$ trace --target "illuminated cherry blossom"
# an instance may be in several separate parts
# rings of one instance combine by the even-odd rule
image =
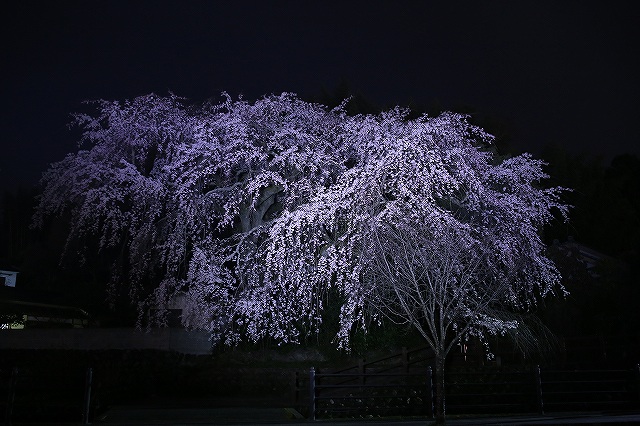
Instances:
[[[546,189],[539,183],[546,178],[543,162],[526,155],[503,159],[491,148],[492,136],[468,123],[467,116],[451,113],[409,120],[407,111],[398,108],[376,115],[348,116],[342,108],[330,109],[285,93],[250,102],[228,98],[220,104],[194,107],[179,97],[148,95],[124,102],[98,101],[96,115],[77,115],[74,123],[84,129],[79,151],[52,165],[43,178],[44,188],[34,221],[41,225],[50,215],[70,214],[70,241],[87,236],[98,237],[100,248],[118,247],[125,255],[114,272],[113,290],[126,286],[143,313],[151,306],[165,307],[176,297],[184,301],[182,321],[187,328],[209,330],[215,342],[236,343],[242,339],[256,341],[268,337],[282,343],[296,342],[305,334],[317,332],[322,324],[322,311],[331,296],[341,301],[340,326],[335,342],[347,350],[353,327],[366,327],[369,318],[393,317],[394,304],[389,292],[394,273],[401,274],[401,262],[389,263],[386,277],[380,263],[398,250],[398,241],[410,241],[418,254],[429,260],[423,273],[446,263],[454,272],[444,294],[459,306],[450,324],[469,335],[500,334],[517,323],[474,308],[488,295],[515,310],[530,310],[540,298],[552,292],[563,292],[556,268],[546,256],[539,230],[554,217],[566,218],[567,208],[560,199],[563,188]]]

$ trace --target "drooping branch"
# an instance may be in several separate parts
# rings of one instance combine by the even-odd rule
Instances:
[[[208,330],[217,338],[234,344],[244,337],[255,341],[269,336],[281,342],[296,341],[303,330],[318,330],[322,321],[323,300],[331,293],[340,301],[338,346],[348,349],[351,332],[356,325],[365,326],[368,315],[414,325],[432,345],[446,348],[445,341],[453,334],[479,336],[511,330],[512,321],[497,308],[509,306],[522,311],[535,306],[536,298],[561,289],[558,272],[546,256],[538,231],[556,211],[565,217],[568,209],[561,201],[562,188],[543,189],[543,163],[526,154],[503,160],[486,148],[493,137],[468,123],[466,116],[450,113],[411,120],[400,107],[377,115],[347,116],[342,109],[329,110],[286,93],[252,102],[227,98],[219,106],[185,107],[180,98],[151,95],[124,102],[98,102],[96,115],[77,116],[77,124],[84,130],[82,150],[51,166],[43,179],[44,189],[35,219],[40,224],[52,215],[71,214],[71,239],[96,236],[104,247],[119,246],[128,254],[127,275],[116,278],[120,285],[140,288],[141,310],[158,300],[179,296],[186,299],[183,318],[186,326]]]

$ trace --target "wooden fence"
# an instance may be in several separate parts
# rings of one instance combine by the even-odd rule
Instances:
[[[627,409],[640,409],[640,365],[632,369],[541,369],[538,365],[531,368],[479,368],[447,371],[445,378],[446,404],[447,414],[514,414]],[[298,407],[310,419],[332,418],[433,417],[435,400],[434,375],[431,366],[433,359],[425,348],[412,351],[405,350],[400,354],[369,362],[362,360],[356,365],[336,371],[320,371],[312,368],[309,372],[298,376]]]
[[[538,367],[522,371],[510,371],[448,372],[446,378],[446,409],[448,414],[495,414],[536,413],[543,414],[552,412],[636,409],[640,407],[640,365],[633,369],[587,370],[543,370]],[[328,418],[370,418],[396,416],[403,417],[433,417],[435,394],[432,370],[428,366],[423,373],[379,373],[375,372],[355,373],[325,373],[310,369],[308,380],[307,416],[311,419]]]

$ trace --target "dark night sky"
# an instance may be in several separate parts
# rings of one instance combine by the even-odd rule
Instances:
[[[100,98],[121,100],[153,92],[164,95],[170,91],[195,100],[218,98],[221,91],[255,100],[265,94],[291,91],[305,97],[333,91],[344,79],[354,91],[379,105],[438,104],[448,108],[467,106],[508,124],[514,149],[536,152],[551,142],[576,152],[609,157],[625,152],[640,153],[638,141],[640,16],[635,2],[593,1],[353,1],[290,2],[276,1],[54,1],[12,1],[2,11],[2,88],[0,180],[4,189],[35,183],[48,164],[75,149],[76,136],[68,131],[69,114],[81,109],[81,101]]]

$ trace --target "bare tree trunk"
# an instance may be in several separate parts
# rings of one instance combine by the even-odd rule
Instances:
[[[445,355],[441,351],[437,351],[436,355],[435,376],[436,389],[435,390],[435,417],[437,426],[445,424],[445,386],[444,375]]]

